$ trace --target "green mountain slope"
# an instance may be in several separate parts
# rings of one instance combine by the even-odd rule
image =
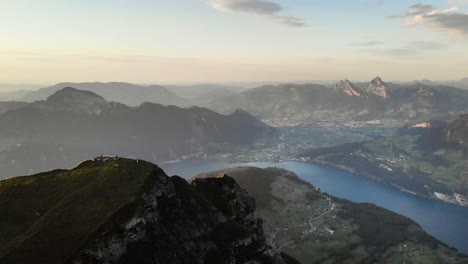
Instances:
[[[264,228],[268,240],[276,249],[281,250],[296,258],[303,263],[467,263],[468,258],[451,249],[426,233],[420,226],[410,219],[371,204],[362,204],[354,203],[322,193],[310,184],[302,180],[291,172],[282,169],[272,168],[263,169],[248,167],[240,167],[199,175],[194,178],[212,177],[216,175],[228,175],[233,178],[256,199],[258,204],[257,215],[264,219]]]

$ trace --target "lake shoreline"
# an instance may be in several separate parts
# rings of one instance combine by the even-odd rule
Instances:
[[[317,160],[310,160],[306,162],[313,164],[318,164],[340,169],[353,173],[357,175],[368,179],[377,183],[385,184],[385,185],[394,187],[395,188],[402,192],[410,194],[421,198],[425,198],[446,203],[465,208],[468,208],[468,203],[459,201],[455,198],[451,198],[448,194],[443,194],[438,196],[434,194],[432,195],[428,195],[408,190],[396,184],[389,182],[385,181],[380,178],[373,176],[365,171],[359,171],[354,168],[338,164]],[[450,195],[455,197],[458,195],[455,193]]]

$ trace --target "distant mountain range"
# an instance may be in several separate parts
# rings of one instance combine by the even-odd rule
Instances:
[[[464,89],[468,90],[468,78],[464,78],[464,79],[453,81],[433,81],[425,79],[425,80],[415,81],[411,82],[414,84],[415,83],[420,83],[430,85],[435,85],[450,86],[462,89]]]
[[[352,171],[375,180],[395,186],[406,192],[468,207],[468,115],[463,115],[456,120],[448,124],[440,121],[429,121],[406,126],[400,129],[396,135],[392,137],[376,139],[370,141],[346,144],[325,148],[311,149],[303,155],[313,161],[332,165]]]
[[[198,175],[194,179],[209,177],[221,177],[225,175],[231,177],[257,201],[257,216],[264,219],[264,227],[267,240],[276,250],[280,249],[303,263],[445,263],[463,263],[467,261],[467,257],[457,253],[429,235],[417,224],[410,219],[371,204],[360,204],[337,198],[322,192],[290,171],[274,168],[261,169],[250,167],[241,167]]]
[[[137,106],[144,102],[158,103],[165,105],[188,106],[188,102],[183,98],[175,94],[164,87],[159,85],[143,86],[127,83],[116,82],[104,83],[97,82],[93,83],[60,83],[50,87],[42,88],[36,91],[29,91],[15,100],[19,101],[32,102],[46,99],[56,92],[66,87],[73,87],[82,90],[90,91],[99,95],[106,99],[108,101],[119,102],[131,106]]]
[[[459,89],[454,87],[464,88],[463,84],[468,83],[468,79],[447,83],[424,80],[420,82],[402,83],[386,83],[379,76],[368,83],[353,83],[348,80],[339,81],[333,87],[323,84],[299,83],[272,85],[265,85],[257,88],[249,89],[240,86],[220,85],[171,85],[163,86],[157,85],[145,86],[119,82],[103,83],[63,83],[33,91],[23,91],[0,94],[0,101],[18,101],[29,102],[44,100],[55,92],[66,87],[72,87],[93,92],[101,96],[108,101],[118,102],[131,106],[137,106],[145,102],[183,107],[198,106],[205,107],[224,114],[228,114],[238,109],[242,109],[252,114],[263,121],[275,126],[291,126],[325,122],[350,125],[380,125],[398,127],[408,123],[421,122],[425,120],[438,119],[448,120],[468,111],[468,90]]]
[[[119,102],[131,106],[137,106],[145,102],[156,103],[164,105],[173,105],[181,107],[197,106],[204,105],[211,101],[224,96],[233,95],[247,89],[242,87],[225,85],[168,85],[164,86],[158,85],[151,85],[147,86],[121,82],[110,82],[108,83],[95,82],[91,83],[62,83],[32,91],[22,90],[14,92],[8,92],[0,93],[0,101],[14,101],[31,102],[44,100],[54,93],[66,87],[73,87],[82,90],[90,91],[102,96],[108,101]]]
[[[68,87],[55,92],[44,101],[38,101],[10,111],[0,115],[0,177],[29,174],[59,167],[67,168],[89,156],[104,153],[142,158],[159,162],[177,159],[190,155],[221,152],[234,147],[252,144],[257,139],[268,134],[274,133],[274,129],[259,121],[246,112],[239,110],[227,115],[222,115],[207,109],[196,107],[184,109],[174,106],[164,106],[159,104],[145,103],[137,107],[130,107],[120,103],[110,102],[95,93]]]
[[[347,80],[341,81],[331,88],[315,84],[286,84],[275,86],[265,86],[240,93],[235,95],[219,98],[211,103],[209,107],[214,110],[223,113],[228,113],[238,108],[243,109],[269,124],[280,126],[303,124],[318,122],[331,122],[343,124],[360,122],[370,124],[378,124],[390,126],[400,126],[406,123],[416,122],[433,119],[452,119],[460,114],[468,111],[468,91],[446,86],[435,86],[420,84],[404,85],[384,82],[381,78],[377,77],[369,83],[365,84],[361,83],[355,84]]]

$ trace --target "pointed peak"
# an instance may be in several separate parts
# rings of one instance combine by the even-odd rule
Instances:
[[[371,94],[376,95],[385,99],[389,97],[388,94],[388,88],[386,83],[378,76],[371,81],[367,89],[367,92]]]
[[[381,77],[378,76],[376,77],[373,79],[372,79],[371,83],[374,83],[380,85],[380,84],[384,84],[384,82]]]
[[[363,94],[361,90],[362,89],[357,88],[352,82],[347,79],[345,79],[340,81],[335,85],[335,89],[339,90],[339,91],[344,93],[350,96],[360,96]]]
[[[342,86],[345,85],[353,85],[353,83],[347,79],[346,78],[344,79],[339,81],[335,86],[336,87]]]

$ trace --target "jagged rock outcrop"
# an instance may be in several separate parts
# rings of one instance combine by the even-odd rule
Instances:
[[[231,263],[269,263],[276,264],[297,263],[294,259],[273,249],[266,244],[261,220],[255,217],[255,200],[230,177],[200,180],[190,184],[180,177],[169,177],[157,166],[147,162],[109,157],[89,160],[72,170],[61,170],[28,177],[20,177],[0,182],[0,214],[9,216],[0,226],[0,263],[8,264],[18,263],[27,264],[38,263],[57,264],[61,263],[84,264],[116,263],[120,264],[135,263],[156,264],[169,263],[173,264],[198,263],[216,264]],[[40,196],[42,204],[36,206]],[[35,207],[37,213],[28,211]]]
[[[384,83],[380,77],[377,77],[372,80],[367,88],[367,92],[370,94],[376,95],[386,99],[389,97],[388,92],[388,88],[386,84],[387,83]]]
[[[360,96],[364,95],[364,91],[357,87],[352,83],[349,80],[345,79],[346,80],[342,80],[335,85],[335,89],[336,89],[339,91],[351,96]]]

